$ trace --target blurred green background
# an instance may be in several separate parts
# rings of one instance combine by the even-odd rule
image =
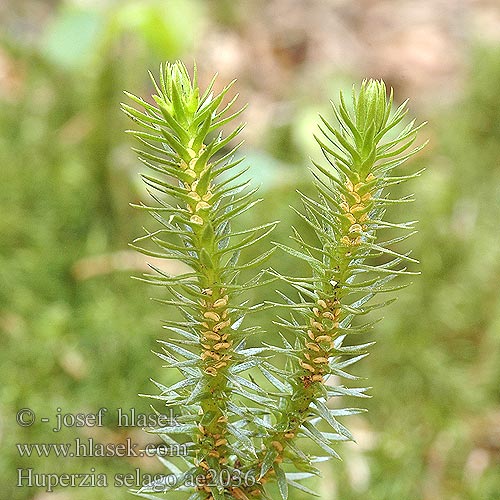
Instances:
[[[364,77],[382,77],[394,90],[398,103],[410,96],[413,115],[430,121],[423,134],[432,142],[410,168],[427,167],[426,175],[404,187],[415,191],[417,202],[392,218],[419,220],[419,234],[411,240],[423,274],[384,312],[385,318],[366,340],[378,340],[370,356],[354,370],[373,386],[368,414],[344,420],[358,440],[338,450],[345,460],[324,466],[325,479],[316,486],[325,500],[498,500],[500,496],[500,106],[500,7],[497,1],[332,0],[303,2],[296,0],[247,1],[213,0],[118,1],[106,0],[4,0],[0,6],[0,335],[0,499],[130,499],[125,488],[61,488],[50,494],[43,488],[16,488],[18,468],[33,468],[35,472],[99,472],[162,471],[152,460],[121,458],[21,458],[15,443],[70,442],[76,437],[103,442],[147,442],[152,439],[137,429],[116,427],[116,408],[148,413],[150,401],[137,395],[156,391],[148,378],[166,382],[171,375],[150,352],[162,334],[161,319],[173,313],[148,299],[162,293],[129,278],[146,270],[146,259],[127,249],[127,243],[154,223],[127,204],[147,199],[137,174],[142,168],[130,150],[131,140],[122,132],[130,125],[119,110],[123,88],[147,97],[153,91],[146,70],[156,72],[160,62],[180,58],[190,66],[196,58],[202,85],[217,71],[219,87],[236,77],[242,103],[247,102],[244,154],[265,200],[253,213],[255,220],[282,220],[273,239],[286,242],[292,224],[301,225],[287,205],[297,205],[295,188],[309,189],[309,156],[318,157],[312,138],[318,112],[328,112],[328,100]],[[105,406],[110,413],[103,428],[69,428],[56,433],[39,421],[27,428],[16,425],[16,411],[27,407],[52,420],[58,407],[65,413],[94,412]],[[297,264],[277,256],[271,265],[295,270]],[[261,320],[272,333],[271,312]],[[260,292],[275,300],[272,288]]]

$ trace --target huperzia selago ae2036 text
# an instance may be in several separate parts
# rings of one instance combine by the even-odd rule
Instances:
[[[168,298],[161,301],[179,310],[184,319],[165,321],[168,337],[160,341],[160,356],[182,379],[169,387],[155,381],[159,394],[154,395],[165,411],[176,408],[176,426],[151,429],[168,444],[189,443],[189,454],[177,457],[159,457],[170,480],[150,483],[134,493],[147,499],[173,497],[201,500],[288,498],[290,488],[300,490],[300,498],[315,494],[302,481],[319,474],[317,463],[336,455],[335,442],[353,439],[350,432],[338,419],[363,411],[331,404],[333,397],[367,397],[366,389],[336,385],[340,379],[356,379],[345,370],[366,356],[370,343],[345,342],[347,337],[367,331],[375,322],[357,318],[392,301],[373,301],[374,296],[396,291],[407,284],[400,276],[414,273],[414,258],[393,248],[414,233],[413,222],[390,222],[391,205],[412,201],[410,195],[391,200],[387,189],[419,175],[394,172],[424,146],[415,144],[419,127],[407,119],[406,102],[396,109],[383,81],[365,80],[347,101],[341,93],[330,118],[321,117],[317,141],[325,160],[312,165],[312,180],[316,194],[312,197],[300,193],[303,209],[298,213],[308,234],[293,230],[291,246],[275,243],[271,249],[243,263],[239,252],[268,236],[278,222],[273,221],[236,232],[230,224],[258,202],[248,180],[243,180],[242,159],[234,160],[241,124],[225,134],[221,131],[237,120],[242,110],[234,110],[236,97],[230,98],[231,83],[218,94],[213,91],[214,79],[203,93],[199,88],[195,68],[192,79],[184,64],[178,63],[162,65],[158,79],[153,78],[156,94],[148,101],[127,93],[132,105],[123,104],[123,109],[140,130],[129,131],[141,144],[135,151],[151,173],[141,175],[154,202],[137,206],[154,217],[156,227],[137,239],[133,246],[146,255],[183,262],[189,270],[173,277],[155,266],[141,279],[164,288]],[[244,326],[244,317],[268,307],[272,298],[265,297],[259,305],[248,304],[241,294],[271,280],[282,280],[290,290],[279,294],[284,313],[276,316],[275,331],[266,332],[269,344],[249,348],[248,339],[258,328]],[[285,276],[264,267],[273,250],[306,263],[310,273],[304,276]],[[242,282],[240,275],[256,268],[253,277]]]

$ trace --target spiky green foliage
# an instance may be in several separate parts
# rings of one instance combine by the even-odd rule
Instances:
[[[154,492],[185,491],[190,500],[270,498],[267,484],[276,482],[280,498],[287,499],[289,486],[314,494],[299,481],[320,473],[314,463],[337,455],[333,446],[337,441],[353,439],[349,431],[337,418],[363,411],[328,406],[333,396],[367,397],[366,389],[332,385],[329,376],[357,379],[344,370],[365,356],[370,343],[352,345],[343,341],[349,336],[367,331],[377,321],[359,322],[357,318],[394,301],[371,302],[375,295],[396,291],[406,284],[392,284],[397,276],[414,273],[405,267],[416,260],[392,247],[413,234],[413,222],[392,223],[385,219],[387,206],[411,201],[411,197],[389,199],[387,189],[419,174],[396,176],[391,173],[424,146],[413,147],[420,126],[401,125],[407,113],[406,102],[392,113],[392,94],[388,99],[384,82],[366,81],[352,96],[352,111],[340,94],[340,103],[333,106],[337,127],[322,117],[321,138],[316,138],[329,164],[313,166],[317,198],[301,194],[304,210],[298,213],[317,236],[313,242],[295,231],[293,238],[300,249],[276,243],[289,257],[307,262],[311,275],[299,278],[270,273],[290,284],[298,295],[281,294],[285,302],[279,305],[292,310],[291,317],[275,322],[284,332],[276,332],[274,345],[247,349],[244,338],[253,330],[240,328],[244,315],[264,308],[262,304],[249,308],[240,296],[245,289],[261,283],[262,270],[246,283],[238,283],[239,271],[260,265],[271,254],[270,250],[247,263],[238,263],[240,250],[267,236],[276,222],[233,233],[230,221],[256,204],[247,182],[239,181],[243,171],[230,172],[241,163],[231,159],[236,147],[226,152],[226,146],[241,131],[241,125],[225,137],[217,130],[238,116],[241,110],[227,116],[236,98],[222,104],[231,84],[214,97],[213,80],[205,94],[200,95],[195,74],[192,81],[185,67],[179,63],[162,67],[154,105],[127,93],[143,111],[123,104],[123,109],[144,130],[131,132],[144,146],[136,150],[141,160],[157,174],[142,176],[158,206],[138,206],[150,212],[162,228],[137,239],[159,245],[160,251],[136,247],[149,256],[180,260],[192,270],[174,278],[153,265],[154,272],[143,279],[168,290],[170,297],[162,301],[179,309],[184,319],[165,321],[170,334],[158,355],[183,376],[179,382],[169,387],[156,383],[161,395],[153,396],[178,412],[175,425],[153,430],[169,444],[189,442],[190,454],[162,461],[170,473],[170,481],[162,480],[142,488],[137,495],[155,499]],[[283,354],[287,362],[285,368],[272,365],[264,353]],[[274,392],[266,391],[255,382],[258,377],[243,377],[246,370],[255,370]],[[378,233],[385,230],[402,232],[381,242]],[[315,448],[304,448],[297,441],[306,436]]]
[[[392,92],[388,99],[384,82],[364,81],[358,93],[353,90],[351,112],[341,93],[339,105],[332,103],[337,127],[321,116],[321,136],[316,138],[327,161],[327,166],[315,163],[312,171],[317,192],[317,200],[301,194],[304,211],[297,213],[316,234],[317,241],[309,241],[295,230],[293,238],[299,249],[275,243],[292,257],[305,261],[311,269],[311,275],[303,278],[282,276],[298,293],[298,299],[282,294],[286,306],[292,310],[291,319],[282,319],[276,324],[292,333],[295,339],[293,345],[285,340],[285,352],[289,355],[287,395],[279,398],[272,431],[265,437],[258,461],[260,483],[277,480],[281,498],[287,498],[289,485],[308,491],[294,480],[320,473],[313,463],[331,457],[339,457],[333,447],[335,442],[352,439],[351,433],[337,418],[364,411],[356,408],[332,408],[327,404],[333,396],[367,397],[367,388],[349,388],[332,384],[330,376],[357,380],[344,370],[366,356],[370,343],[343,345],[346,337],[366,332],[377,320],[359,322],[356,318],[391,303],[395,298],[376,303],[371,301],[376,295],[395,291],[406,285],[390,283],[399,275],[414,274],[406,268],[407,263],[416,263],[409,253],[400,253],[392,247],[413,234],[413,222],[392,223],[385,218],[387,206],[411,201],[411,195],[396,200],[388,197],[387,188],[421,174],[394,176],[392,171],[418,152],[424,145],[413,147],[420,126],[414,127],[414,120],[394,133],[407,114],[405,102],[392,114]],[[297,445],[302,436],[314,441],[319,456],[311,456]],[[379,232],[386,229],[399,230],[402,234],[393,236],[385,241],[378,241]]]
[[[245,170],[236,168],[242,162],[231,159],[237,147],[226,147],[242,130],[241,124],[225,137],[220,129],[239,115],[242,109],[230,114],[236,97],[222,105],[231,83],[215,96],[213,92],[214,79],[201,96],[195,73],[193,80],[180,62],[161,69],[154,99],[156,106],[132,95],[127,94],[142,110],[123,104],[124,112],[143,128],[139,131],[129,131],[143,146],[136,150],[141,161],[156,174],[142,176],[157,206],[151,207],[141,204],[139,208],[149,211],[161,227],[137,239],[133,246],[147,255],[182,261],[191,271],[174,277],[153,266],[154,274],[144,276],[147,282],[167,288],[171,297],[161,302],[177,307],[183,316],[183,321],[167,320],[164,327],[172,334],[162,343],[158,356],[183,376],[180,382],[169,387],[156,383],[162,394],[155,396],[177,412],[175,425],[154,430],[168,442],[190,443],[190,455],[162,461],[176,478],[172,486],[152,484],[141,489],[138,494],[151,499],[150,493],[172,489],[195,491],[190,499],[222,498],[231,489],[222,483],[233,471],[236,461],[248,462],[256,453],[241,424],[241,416],[246,412],[230,401],[233,394],[265,404],[269,402],[260,389],[239,374],[254,364],[253,351],[245,348],[245,338],[249,331],[240,327],[245,314],[260,307],[244,305],[239,297],[244,290],[259,284],[261,272],[245,283],[237,283],[240,271],[260,264],[270,255],[269,251],[246,263],[239,263],[240,251],[265,237],[277,223],[272,222],[237,232],[231,231],[231,222],[258,202],[254,197],[255,189],[249,189],[249,181],[240,180]],[[147,240],[160,248],[155,250],[134,245]],[[188,485],[193,478],[202,478],[194,488]]]

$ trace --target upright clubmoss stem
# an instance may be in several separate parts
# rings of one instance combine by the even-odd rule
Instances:
[[[194,271],[177,280],[163,275],[149,280],[155,284],[164,284],[180,301],[165,301],[177,305],[189,320],[185,324],[190,331],[183,330],[174,324],[172,330],[188,339],[191,351],[179,350],[173,338],[164,344],[169,359],[176,355],[187,357],[188,361],[177,363],[182,373],[190,378],[185,386],[193,390],[172,390],[170,398],[166,395],[167,404],[179,404],[182,408],[195,445],[191,474],[197,478],[195,486],[198,498],[221,500],[227,487],[220,482],[230,454],[228,433],[230,416],[227,403],[231,400],[230,369],[235,361],[234,353],[235,337],[232,297],[235,291],[234,278],[237,273],[227,264],[229,216],[227,207],[234,184],[221,187],[216,180],[217,176],[239,164],[228,159],[225,163],[211,158],[239,133],[241,126],[224,138],[221,133],[209,139],[211,133],[240,114],[241,110],[226,118],[222,117],[232,106],[234,98],[220,111],[219,107],[230,86],[214,97],[212,90],[213,81],[202,97],[197,86],[196,71],[192,81],[182,63],[177,63],[161,69],[159,84],[153,79],[157,93],[154,97],[158,108],[130,94],[126,94],[144,108],[144,113],[123,104],[124,111],[148,132],[130,131],[147,148],[137,151],[142,161],[153,170],[174,178],[175,182],[143,175],[146,185],[174,198],[175,205],[162,201],[159,208],[139,206],[150,211],[172,234],[177,234],[181,240],[181,245],[174,244],[150,233],[146,236],[168,252],[158,253],[139,248],[144,253],[161,257],[184,260]],[[232,272],[232,292],[225,283]],[[170,215],[169,219],[162,218],[162,211]],[[139,493],[146,493],[150,490],[143,488]],[[164,149],[154,145],[159,141]],[[197,338],[197,346],[193,345],[193,338]],[[242,174],[236,173],[234,180]]]
[[[297,234],[296,240],[303,249],[304,254],[283,245],[279,245],[283,250],[306,261],[312,268],[312,278],[295,282],[293,277],[284,278],[310,299],[306,304],[297,304],[305,323],[300,328],[295,321],[287,325],[298,337],[292,360],[291,393],[287,396],[282,396],[273,431],[268,432],[254,467],[260,471],[258,485],[248,489],[248,493],[264,498],[266,482],[277,480],[281,497],[287,498],[289,481],[280,464],[285,461],[291,462],[304,471],[311,471],[311,463],[298,450],[295,439],[304,432],[331,456],[337,456],[325,434],[318,431],[310,420],[319,417],[328,423],[342,438],[351,439],[349,431],[337,421],[333,413],[325,404],[332,392],[325,383],[330,374],[342,374],[340,358],[357,353],[355,348],[343,349],[342,342],[343,336],[357,329],[351,323],[354,317],[369,310],[364,304],[378,292],[389,290],[383,286],[399,274],[404,274],[406,269],[396,268],[400,262],[415,260],[376,243],[377,231],[391,226],[381,220],[386,204],[406,201],[382,198],[384,188],[392,183],[389,172],[419,150],[419,147],[403,155],[411,145],[420,127],[413,128],[413,122],[391,141],[382,142],[383,137],[400,122],[406,113],[404,105],[391,116],[392,96],[388,99],[384,83],[371,80],[363,83],[358,94],[353,91],[353,114],[349,112],[342,95],[339,106],[334,105],[334,112],[342,128],[336,129],[322,118],[324,127],[320,128],[328,142],[317,138],[325,157],[335,169],[331,170],[315,163],[319,202],[302,195],[306,214],[303,218],[315,231],[320,243],[316,248],[311,242],[306,242]],[[381,266],[374,266],[366,262],[371,256],[384,254],[395,258]],[[373,278],[363,281],[359,278],[369,272]],[[401,237],[384,243],[389,244],[406,238]],[[340,387],[337,392],[349,392]],[[411,176],[399,178],[404,181]]]
[[[335,348],[335,341],[341,333],[339,326],[346,314],[342,306],[342,300],[346,291],[343,285],[348,283],[353,274],[351,264],[357,255],[370,222],[368,214],[372,203],[372,194],[367,186],[372,185],[375,178],[371,172],[367,177],[354,185],[348,178],[344,184],[349,195],[340,194],[341,215],[348,223],[342,225],[338,235],[340,243],[330,257],[332,272],[324,287],[316,291],[317,301],[306,316],[308,323],[304,333],[300,338],[301,347],[293,381],[294,395],[290,410],[282,413],[282,420],[278,421],[276,427],[281,430],[267,438],[266,447],[276,449],[276,461],[281,462],[288,443],[297,436],[301,426],[310,416],[307,411],[312,403],[326,394],[321,387],[331,372],[329,365],[330,358],[339,353]]]
[[[222,286],[222,275],[213,227],[212,185],[199,182],[210,173],[206,171],[212,167],[202,162],[198,172],[188,167],[200,164],[200,157],[207,145],[201,144],[199,151],[195,151],[189,165],[183,162],[180,167],[193,176],[193,181],[184,183],[189,200],[187,205],[193,230],[192,249],[199,256],[200,270],[198,285],[204,298],[200,299],[199,338],[199,352],[206,388],[211,397],[203,399],[200,403],[201,408],[198,425],[199,433],[198,438],[197,465],[204,470],[216,470],[227,462],[227,425],[228,420],[225,402],[230,392],[227,382],[227,374],[232,362],[232,348],[234,342],[231,327],[230,302],[227,289]],[[202,484],[197,487],[207,493],[207,499],[212,498],[209,486]],[[207,476],[207,484],[212,479]],[[191,141],[186,146],[192,146]]]

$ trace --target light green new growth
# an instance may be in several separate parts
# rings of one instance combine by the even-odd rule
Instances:
[[[153,430],[168,444],[189,443],[188,456],[160,458],[168,472],[166,478],[143,487],[135,494],[150,499],[176,494],[189,500],[275,498],[275,483],[281,499],[287,499],[289,486],[314,495],[300,481],[320,473],[314,464],[325,457],[338,457],[333,447],[336,441],[353,439],[350,433],[337,419],[364,410],[330,408],[327,401],[334,396],[366,397],[366,389],[325,384],[329,376],[357,379],[344,370],[365,356],[370,343],[344,346],[346,336],[367,331],[376,321],[360,324],[354,319],[390,302],[370,303],[374,295],[400,289],[404,284],[390,284],[400,274],[411,274],[405,266],[416,261],[408,253],[400,254],[391,247],[414,233],[411,222],[393,223],[384,218],[388,205],[411,201],[411,197],[390,200],[385,189],[420,174],[394,176],[391,172],[424,147],[413,147],[420,126],[401,125],[406,115],[406,102],[393,112],[383,81],[364,81],[348,107],[341,93],[339,104],[333,104],[337,127],[321,116],[321,137],[316,137],[328,164],[313,167],[317,195],[314,199],[301,194],[304,210],[299,216],[314,230],[318,240],[309,242],[295,230],[293,238],[299,249],[275,243],[292,258],[306,261],[312,273],[304,277],[281,276],[272,270],[270,280],[280,278],[296,290],[297,296],[282,294],[283,306],[291,311],[289,318],[280,318],[275,324],[293,335],[274,334],[275,347],[247,348],[244,339],[256,330],[241,328],[244,315],[264,309],[264,305],[249,306],[239,297],[244,290],[262,284],[263,270],[244,284],[237,281],[241,270],[260,266],[272,253],[272,249],[245,263],[238,262],[240,251],[267,236],[276,225],[276,221],[238,232],[231,231],[230,221],[258,203],[238,167],[242,160],[232,161],[236,147],[228,146],[242,129],[241,124],[225,137],[219,129],[236,118],[242,111],[231,112],[236,97],[223,104],[231,84],[214,96],[213,81],[201,96],[195,72],[192,80],[181,62],[162,67],[153,105],[128,93],[141,110],[123,104],[124,110],[143,130],[130,132],[143,146],[134,150],[155,175],[142,175],[157,206],[138,205],[156,219],[160,227],[133,242],[154,243],[160,250],[134,247],[149,256],[180,260],[192,270],[175,278],[152,266],[154,272],[143,279],[168,290],[170,298],[161,302],[177,307],[184,319],[165,322],[170,334],[157,355],[182,374],[182,380],[170,386],[155,382],[161,394],[154,396],[177,413],[175,425]],[[259,372],[277,390],[270,394],[256,383],[248,370]],[[285,367],[272,366],[266,354],[283,353],[288,360]],[[378,231],[388,229],[404,233],[385,241],[378,241]],[[298,444],[306,436],[313,447]]]

